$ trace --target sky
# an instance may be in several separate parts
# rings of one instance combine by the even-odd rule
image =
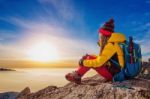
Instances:
[[[150,41],[149,43],[150,35],[150,0],[90,0],[0,0],[0,66],[23,66],[30,65],[26,61],[32,61],[30,58],[37,55],[28,55],[28,53],[40,54],[38,50],[36,53],[36,48],[42,47],[43,46],[36,47],[43,42],[45,42],[49,45],[53,52],[55,50],[59,57],[59,60],[66,60],[68,63],[68,60],[75,60],[75,64],[81,57],[87,53],[90,54],[98,54],[100,48],[97,46],[98,36],[98,29],[107,21],[111,18],[114,18],[115,22],[115,32],[122,33],[126,35],[126,37],[133,36],[135,42],[141,44],[143,57],[143,60],[147,60],[150,56]],[[49,53],[54,57],[56,55],[53,53]],[[31,65],[35,65],[33,62]]]

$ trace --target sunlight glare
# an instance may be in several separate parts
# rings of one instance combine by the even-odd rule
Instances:
[[[58,52],[54,45],[51,44],[46,42],[41,42],[39,43],[34,45],[30,48],[29,49],[27,55],[28,53],[28,57],[30,60],[37,61],[45,62],[58,60],[59,58]]]

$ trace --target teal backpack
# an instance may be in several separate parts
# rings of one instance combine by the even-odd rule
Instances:
[[[124,42],[126,43],[121,43],[120,46],[122,47],[124,54],[125,64],[124,68],[122,68],[120,72],[114,75],[113,79],[114,83],[116,81],[122,81],[128,79],[134,78],[135,77],[140,73],[142,64],[142,58],[140,45],[135,43],[132,41],[132,47],[133,45],[132,53],[133,51],[132,56],[132,57],[131,57],[131,54],[129,49],[131,45],[130,44],[130,40],[128,41]],[[115,64],[117,65],[115,66],[120,66],[119,63],[114,60],[111,59],[111,61]],[[131,59],[132,58],[133,63],[132,61],[131,63]],[[132,39],[132,37],[129,38]]]

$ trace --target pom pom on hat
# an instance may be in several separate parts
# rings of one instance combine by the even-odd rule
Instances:
[[[111,36],[111,35],[114,31],[114,20],[112,18],[107,22],[99,29],[99,33],[100,33],[106,36]]]

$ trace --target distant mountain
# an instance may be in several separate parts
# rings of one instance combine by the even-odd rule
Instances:
[[[0,68],[0,71],[17,71],[13,69],[4,68]]]
[[[4,93],[0,93],[0,99],[15,99],[15,98],[18,94],[18,92],[6,92]]]

